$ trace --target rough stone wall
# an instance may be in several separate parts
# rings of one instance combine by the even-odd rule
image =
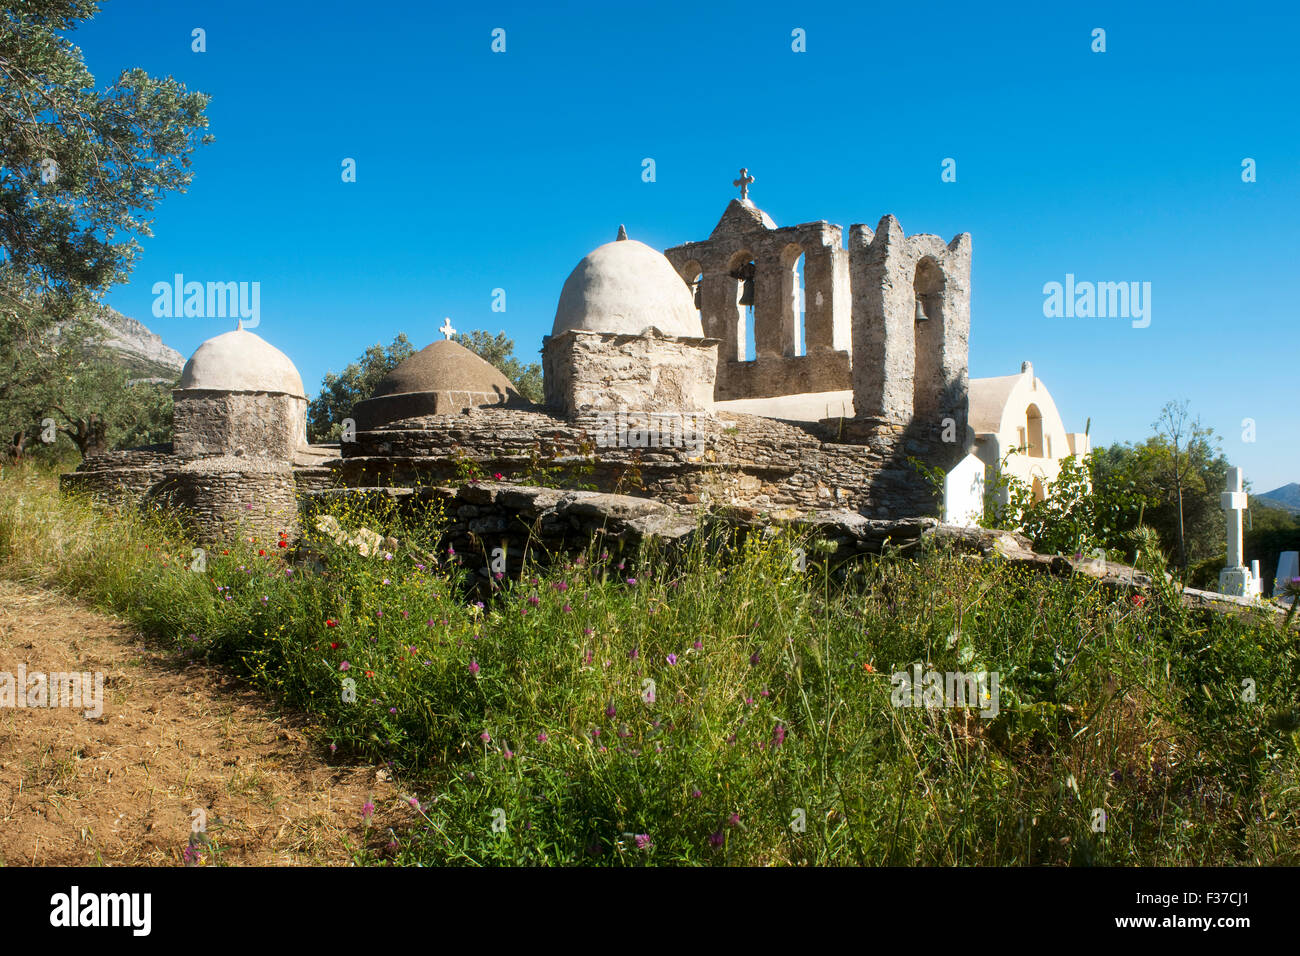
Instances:
[[[849,245],[853,328],[852,384],[857,415],[901,423],[916,433],[927,434],[949,418],[958,438],[929,463],[949,467],[965,453],[969,385],[968,359],[971,244],[969,234],[962,234],[946,245],[938,237],[926,235],[906,237],[896,218],[886,215],[873,233],[866,225],[851,225]],[[917,294],[922,294],[928,321],[916,321]]]
[[[149,489],[161,481],[167,468],[174,466],[178,461],[171,453],[171,444],[165,444],[144,448],[110,452],[84,459],[75,471],[60,475],[60,489],[66,492],[84,493],[101,500],[113,502],[142,499]]]
[[[471,460],[485,477],[498,473],[521,480],[530,468],[530,459],[540,456],[542,467],[557,470],[556,481],[681,503],[704,502],[778,510],[802,511],[844,508],[883,518],[937,514],[937,496],[905,459],[910,455],[927,461],[944,451],[935,447],[938,435],[913,431],[901,423],[882,420],[799,424],[746,415],[699,416],[699,434],[679,447],[598,447],[603,421],[590,413],[571,421],[537,410],[482,409],[456,416],[417,419],[357,434],[357,442],[343,445],[343,458],[334,464],[341,483],[350,486],[405,486],[443,483],[458,478],[457,458]]]
[[[710,339],[696,339],[665,336],[652,329],[643,335],[607,334],[573,330],[544,340],[543,348],[546,404],[568,418],[589,410],[705,411],[712,406],[717,359],[717,342]]]
[[[798,393],[804,380],[828,381],[827,390],[848,388],[847,361],[834,354],[848,348],[850,329],[846,280],[847,264],[840,227],[821,221],[774,229],[764,226],[759,218],[732,215],[730,209],[709,240],[688,243],[666,250],[665,255],[689,284],[702,272],[699,294],[704,334],[721,340],[715,394],[717,401]],[[754,334],[756,360],[763,368],[755,374],[744,356],[743,309],[738,303],[738,284],[731,272],[752,258],[755,264]],[[804,257],[804,313],[805,357],[795,356],[797,314],[794,304],[793,268],[801,252]]]
[[[281,531],[293,538],[298,534],[298,511],[297,488],[290,464],[245,458],[221,457],[183,463],[168,469],[159,483],[149,490],[144,499],[146,506],[158,503],[176,510],[183,522],[200,541],[211,542],[253,538],[260,543],[274,543]]]
[[[306,400],[302,398],[279,393],[242,393],[189,389],[174,390],[173,443],[177,454],[182,456],[235,455],[289,461],[299,446],[305,443]]]

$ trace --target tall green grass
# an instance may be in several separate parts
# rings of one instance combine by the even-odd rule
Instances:
[[[833,564],[818,543],[778,535],[737,541],[702,534],[685,554],[653,548],[607,555],[600,545],[494,583],[492,595],[470,586],[483,577],[438,546],[439,514],[402,515],[395,509],[334,514],[346,528],[367,527],[397,536],[402,547],[370,557],[309,532],[305,549],[320,560],[291,563],[273,540],[208,551],[206,571],[193,571],[192,545],[167,518],[61,498],[50,475],[21,469],[0,478],[0,572],[109,608],[181,653],[217,660],[315,722],[323,753],[388,762],[419,810],[420,825],[397,835],[384,859],[431,864],[1247,864],[1300,862],[1300,741],[1297,705],[1300,647],[1275,621],[1191,612],[1160,590],[1135,603],[1084,577],[1054,578],[936,550]],[[915,663],[940,671],[998,671],[1001,711],[993,719],[959,708],[904,708],[891,705],[891,674]],[[796,546],[810,554],[803,572],[791,556]]]

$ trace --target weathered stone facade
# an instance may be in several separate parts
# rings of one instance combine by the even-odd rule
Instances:
[[[253,392],[226,392],[196,389],[178,389],[173,392],[173,443],[176,454],[183,456],[228,455],[268,458],[288,461],[305,442],[306,401],[303,397],[277,393]]]
[[[545,338],[542,353],[547,406],[570,418],[591,410],[707,411],[713,405],[713,378],[717,365],[717,342],[713,339],[666,336],[653,329],[639,335],[602,333],[574,330]]]
[[[753,416],[724,413],[690,419],[699,432],[679,447],[600,447],[600,437],[606,423],[590,412],[571,420],[540,409],[480,410],[454,416],[415,419],[372,431],[358,432],[355,442],[342,444],[343,458],[334,464],[340,484],[353,487],[439,484],[456,479],[470,461],[484,474],[521,478],[539,462],[575,483],[678,503],[702,502],[777,511],[848,508],[879,517],[900,517],[936,513],[937,496],[905,458],[934,456],[933,442],[919,441],[897,423],[876,422],[861,445],[839,441],[840,421],[802,425]]]

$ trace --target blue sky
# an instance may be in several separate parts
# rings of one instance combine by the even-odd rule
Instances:
[[[74,36],[101,83],[136,65],[210,94],[212,145],[198,150],[190,192],[165,198],[130,283],[110,292],[109,304],[147,324],[183,355],[232,324],[219,318],[154,318],[152,285],[182,272],[188,280],[261,282],[261,335],[295,360],[310,394],[367,346],[404,332],[421,348],[448,315],[458,330],[506,331],[529,361],[550,328],[562,282],[579,259],[625,224],[631,236],[658,248],[707,237],[731,197],[739,166],[757,176],[750,196],[781,225],[824,219],[846,226],[894,213],[908,233],[973,234],[971,376],[1013,374],[1027,358],[1052,392],[1070,431],[1091,417],[1093,442],[1144,439],[1165,400],[1186,398],[1259,491],[1300,479],[1300,322],[1295,291],[1300,180],[1295,54],[1300,17],[1292,4],[1099,3],[951,4],[602,3],[479,4],[108,0],[98,17]],[[1044,318],[1042,286],[1070,273],[1080,280],[1151,282],[1151,326],[1136,330],[1127,319]],[[207,53],[191,52],[193,28],[206,30]],[[342,182],[343,158],[357,160],[357,182]],[[941,162],[956,159],[957,182],[941,182]],[[491,52],[493,28],[506,30],[506,53]],[[492,289],[505,288],[507,312],[492,312]],[[1091,52],[1093,29],[1106,30],[1106,53]],[[1257,161],[1257,182],[1242,183],[1244,158]],[[655,159],[656,182],[642,182],[642,159]],[[791,51],[793,29],[806,31],[806,53]],[[1256,442],[1242,441],[1242,419],[1255,419]]]

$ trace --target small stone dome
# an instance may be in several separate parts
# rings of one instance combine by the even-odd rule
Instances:
[[[553,326],[552,337],[571,330],[639,335],[652,326],[669,336],[703,338],[704,334],[690,289],[668,260],[658,251],[639,241],[619,239],[596,248],[581,261],[569,276],[562,289]]]
[[[379,382],[370,398],[411,393],[449,391],[510,395],[517,395],[515,388],[500,371],[471,350],[452,340],[438,340],[407,358]]]
[[[509,380],[495,367],[467,348],[451,340],[438,340],[404,360],[377,385],[371,397],[355,404],[351,414],[358,429],[367,430],[411,418],[459,413],[474,408],[506,404],[522,398]]]
[[[255,334],[244,329],[241,325],[238,329],[217,336],[202,343],[184,366],[178,388],[235,392],[256,392],[279,393],[305,399],[305,393],[300,375],[291,360],[282,352]]]

